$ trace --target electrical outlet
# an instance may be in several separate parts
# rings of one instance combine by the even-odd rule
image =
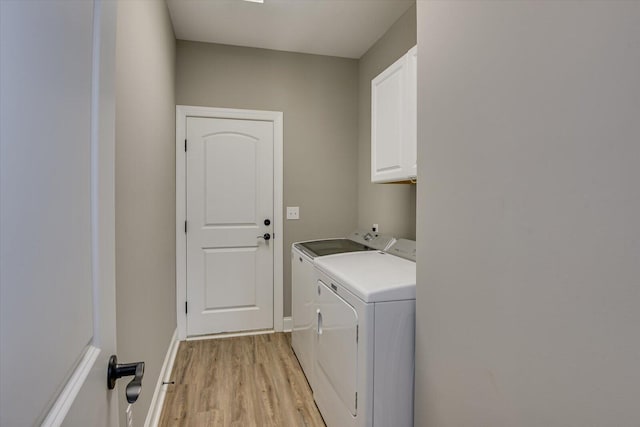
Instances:
[[[299,207],[289,207],[289,206],[285,209],[287,209],[287,219],[290,220],[298,220],[299,218]]]
[[[378,232],[379,230],[378,224],[373,224],[372,229],[373,232]]]

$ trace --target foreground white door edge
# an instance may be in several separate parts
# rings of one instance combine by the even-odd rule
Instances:
[[[209,250],[210,267],[214,268],[226,257],[229,262],[241,262],[240,259],[250,260],[259,248],[268,248],[272,253],[273,262],[271,275],[273,283],[271,320],[266,328],[282,332],[283,324],[283,231],[282,202],[283,112],[199,107],[178,105],[176,109],[176,308],[179,340],[185,340],[190,333],[187,328],[187,299],[189,313],[195,308],[187,293],[187,233],[185,233],[185,222],[187,218],[187,154],[185,150],[185,141],[187,137],[187,124],[190,118],[218,119],[219,123],[240,122],[264,122],[271,130],[273,147],[272,162],[273,202],[271,224],[265,227],[263,220],[268,218],[255,217],[253,225],[240,220],[240,225],[245,227],[243,238],[250,238],[254,241],[235,245],[240,247],[231,250],[232,243],[225,248],[213,248]],[[242,303],[241,299],[248,296],[241,290],[226,301],[228,305],[233,306],[234,300],[245,306],[236,311],[245,313],[252,310],[250,303]],[[199,331],[195,333],[216,333],[238,328],[227,325],[226,320],[218,318],[223,327],[205,332]],[[225,310],[233,312],[233,307],[202,310],[208,314],[224,314]],[[274,237],[267,242],[257,237],[268,231]],[[218,142],[209,142],[204,145],[230,144],[218,138]],[[255,325],[246,324],[242,329],[256,329]],[[201,300],[207,300],[205,295],[195,295]],[[214,215],[225,215],[230,213],[218,211]],[[198,226],[190,223],[189,231]],[[218,232],[226,228],[220,224]],[[216,193],[220,197],[228,197],[220,193]],[[256,229],[258,220],[260,221],[257,234]],[[243,279],[248,280],[249,275],[245,274]],[[217,132],[204,133],[209,136]],[[213,240],[219,241],[221,234]],[[238,130],[239,135],[247,132]],[[229,269],[225,274],[232,274]],[[199,120],[191,121],[196,124]],[[199,309],[204,309],[204,304]]]
[[[0,4],[2,50],[0,63],[2,79],[1,154],[1,244],[0,331],[2,354],[0,367],[0,425],[91,426],[118,427],[117,397],[106,386],[107,361],[116,344],[115,315],[114,126],[115,120],[114,97],[116,1],[73,2],[54,0],[26,2],[4,2]]]

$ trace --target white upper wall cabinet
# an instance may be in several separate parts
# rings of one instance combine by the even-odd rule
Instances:
[[[414,46],[403,56],[372,80],[372,107],[371,154],[372,158],[371,181],[378,183],[404,181],[417,178],[417,121],[417,47]]]

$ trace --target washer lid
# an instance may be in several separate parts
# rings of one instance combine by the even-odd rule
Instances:
[[[338,239],[331,239],[303,242],[295,243],[294,246],[299,248],[308,255],[313,258],[323,256],[359,251],[367,251],[372,249],[360,243],[344,238]]]
[[[336,280],[339,284],[365,302],[377,302],[415,299],[416,271],[416,263],[386,253],[370,251],[372,252],[357,252],[335,256],[329,256],[316,259],[316,264],[319,269]]]

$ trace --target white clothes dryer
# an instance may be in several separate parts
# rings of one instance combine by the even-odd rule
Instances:
[[[314,275],[314,260],[327,256],[334,256],[347,253],[387,249],[396,240],[391,237],[367,230],[356,230],[346,238],[328,239],[294,243],[291,250],[292,258],[292,335],[291,344],[312,389],[314,385],[313,364],[313,355],[315,319],[315,301],[316,287]]]
[[[415,242],[400,239],[390,250],[394,255],[380,251],[360,252],[319,258],[316,262],[316,320],[314,354],[314,399],[328,427],[411,427],[413,423],[414,334],[415,328]]]

